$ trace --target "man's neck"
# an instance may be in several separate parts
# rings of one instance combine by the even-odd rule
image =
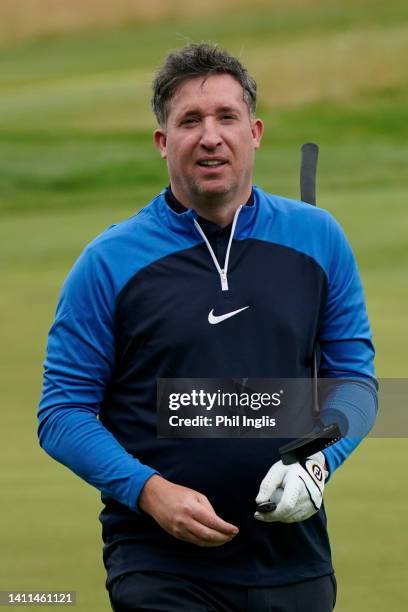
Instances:
[[[237,209],[240,205],[252,202],[252,190],[250,187],[248,194],[238,201],[223,202],[221,201],[216,202],[212,199],[204,200],[199,202],[195,202],[193,206],[177,197],[173,189],[169,187],[169,191],[174,201],[181,207],[187,209],[191,208],[195,210],[199,216],[212,222],[221,227],[225,227],[231,224]]]

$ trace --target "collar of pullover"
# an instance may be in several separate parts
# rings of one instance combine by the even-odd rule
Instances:
[[[208,238],[217,236],[219,237],[224,236],[229,237],[232,223],[225,227],[222,227],[215,223],[198,215],[197,220]],[[175,196],[172,191],[170,186],[168,186],[165,191],[165,200],[169,207],[175,212],[179,214],[186,213],[189,209],[182,204]],[[245,206],[251,207],[254,203],[254,193],[252,188],[250,196]]]

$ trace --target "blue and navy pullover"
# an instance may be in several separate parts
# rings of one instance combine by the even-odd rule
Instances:
[[[310,378],[316,340],[321,350],[320,377],[360,379],[336,390],[322,407],[323,422],[345,419],[364,435],[372,427],[376,410],[376,389],[373,366],[374,354],[361,284],[352,251],[340,227],[327,211],[302,203],[267,194],[255,186],[249,201],[238,210],[233,226],[226,278],[222,280],[205,241],[207,237],[217,259],[225,255],[225,236],[200,220],[194,210],[170,205],[163,191],[135,216],[106,230],[84,250],[65,281],[48,341],[43,392],[39,409],[39,436],[41,445],[51,455],[101,491],[104,508],[100,516],[103,528],[104,558],[109,581],[125,572],[143,570],[174,572],[230,584],[266,586],[281,585],[331,573],[332,567],[324,507],[307,521],[292,524],[274,523],[265,525],[254,520],[254,500],[263,476],[278,457],[279,439],[177,439],[156,437],[156,382],[157,378]],[[147,479],[154,473],[207,495],[218,515],[241,528],[238,536],[219,548],[202,548],[173,538],[138,508],[138,497]],[[325,452],[330,475],[340,465],[362,438],[345,438]],[[250,305],[246,310],[218,325],[209,325],[208,312],[227,312]]]

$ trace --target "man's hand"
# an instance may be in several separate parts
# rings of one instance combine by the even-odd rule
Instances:
[[[238,528],[218,517],[207,498],[196,491],[170,482],[158,475],[153,475],[146,483],[139,497],[139,507],[144,511],[152,516],[163,529],[176,538],[201,546],[219,546],[228,542],[238,533]]]
[[[283,494],[274,511],[266,513],[255,512],[255,518],[260,521],[270,522],[279,521],[286,523],[299,522],[309,518],[319,510],[322,503],[325,480],[328,474],[325,468],[325,459],[322,452],[318,452],[305,460],[305,462],[285,465],[280,461],[276,462],[271,468],[262,482],[256,500],[257,504],[269,501],[279,488],[283,489]]]

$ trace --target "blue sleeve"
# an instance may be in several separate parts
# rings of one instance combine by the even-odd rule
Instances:
[[[377,383],[374,372],[374,349],[367,315],[363,290],[354,256],[345,235],[337,223],[332,220],[331,235],[329,244],[330,254],[328,270],[328,292],[319,335],[319,343],[321,354],[319,377],[339,379],[338,384],[330,385],[330,390],[321,407],[321,418],[324,424],[335,422],[339,424],[344,436],[340,441],[324,451],[330,475],[337,469],[370,431],[375,421],[377,410]]]
[[[67,278],[62,290],[55,319],[49,334],[47,352],[44,368],[43,390],[38,412],[40,444],[48,454],[104,493],[132,509],[137,511],[137,500],[145,482],[156,471],[140,462],[126,451],[98,419],[99,408],[112,372],[114,357],[113,316],[115,297],[115,288],[107,267],[94,251],[88,247],[79,258]]]
[[[373,426],[377,411],[377,386],[374,380],[366,379],[351,379],[347,381],[343,378],[338,384],[332,387],[322,407],[321,420],[326,425],[336,422],[345,436],[339,442],[324,450],[329,476],[344,462],[353,450],[357,447]]]

